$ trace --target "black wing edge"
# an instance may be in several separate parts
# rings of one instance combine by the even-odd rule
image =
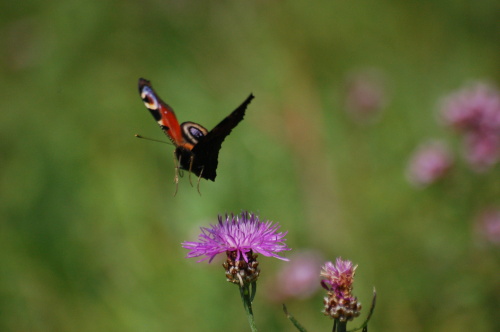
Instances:
[[[218,137],[222,138],[221,144],[224,138],[230,134],[232,129],[238,125],[243,119],[245,114],[246,109],[251,102],[254,97],[255,96],[251,93],[241,105],[236,108],[233,112],[224,119],[217,125],[207,134],[206,139],[212,139],[211,136]]]
[[[140,93],[142,93],[142,90],[144,86],[148,86],[148,87],[152,88],[151,84],[149,80],[143,78],[139,78],[138,83],[139,94]]]
[[[229,115],[217,125],[201,140],[195,146],[192,151],[195,156],[194,163],[197,169],[199,167],[204,169],[201,176],[206,179],[214,181],[216,177],[216,171],[218,164],[218,156],[222,143],[235,127],[243,120],[247,106],[249,105],[254,97],[255,96],[251,93],[240,106],[239,106]]]

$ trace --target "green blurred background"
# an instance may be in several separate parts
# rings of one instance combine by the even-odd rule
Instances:
[[[480,176],[472,172],[461,161],[446,179],[424,190],[414,189],[404,178],[407,161],[416,145],[427,138],[441,137],[458,144],[457,137],[437,124],[436,111],[439,99],[472,79],[500,80],[500,2],[494,0],[472,1],[217,1],[95,1],[3,1],[0,6],[1,77],[0,252],[0,331],[249,331],[237,288],[226,281],[219,261],[210,265],[186,259],[180,242],[197,239],[198,227],[215,222],[218,213],[250,210],[277,222],[288,232],[288,245],[295,250],[310,248],[321,251],[328,261],[340,256],[359,265],[354,290],[367,311],[373,285],[378,289],[378,302],[370,331],[499,331],[500,263],[499,250],[475,237],[473,218],[482,207],[500,204],[499,166]],[[224,143],[220,156],[217,181],[201,183],[201,197],[184,177],[174,198],[172,147],[133,138],[135,133],[161,139],[165,138],[138,96],[137,81],[140,76],[151,80],[157,92],[174,108],[180,121],[192,120],[211,128],[253,92],[255,96],[244,120]],[[356,124],[344,111],[346,77],[363,68],[374,68],[383,74],[388,102],[376,124]],[[260,289],[254,304],[257,325],[263,331],[293,331],[279,304],[268,300],[265,293],[270,279],[286,263],[270,258],[261,258]],[[323,293],[319,291],[311,299],[286,301],[290,311],[311,331],[331,331],[332,321],[321,314]]]

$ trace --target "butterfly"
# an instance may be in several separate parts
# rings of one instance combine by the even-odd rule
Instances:
[[[176,160],[176,171],[174,179],[177,187],[179,173],[179,169],[185,170],[198,176],[198,192],[199,190],[199,182],[201,178],[214,181],[217,175],[216,171],[218,164],[218,156],[223,141],[239,123],[243,120],[246,109],[254,97],[251,93],[245,101],[210,131],[198,124],[193,122],[184,122],[179,124],[173,109],[160,98],[155,92],[150,82],[146,79],[140,78],[138,83],[139,93],[145,105],[175,147],[174,155]]]

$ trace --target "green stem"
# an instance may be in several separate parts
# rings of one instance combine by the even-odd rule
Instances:
[[[247,284],[246,284],[242,286],[241,285],[239,286],[240,290],[240,293],[243,303],[247,316],[250,327],[252,332],[257,332],[257,330],[254,319],[252,307],[252,303],[250,295],[249,285]]]
[[[360,330],[365,331],[367,331],[367,327],[368,323],[370,320],[375,308],[376,303],[376,299],[377,293],[376,295],[376,290],[374,287],[373,291],[373,295],[371,307],[367,317],[361,326],[357,328],[349,330],[348,332],[352,332]]]
[[[336,331],[337,332],[346,332],[347,330],[347,322],[341,322],[337,320],[335,320],[335,324],[337,328]]]
[[[286,316],[294,325],[300,332],[306,332],[306,329],[290,314],[287,309],[284,303],[283,306],[283,310]]]

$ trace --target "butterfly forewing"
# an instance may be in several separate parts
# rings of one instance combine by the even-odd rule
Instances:
[[[193,169],[204,168],[201,177],[214,181],[216,176],[216,171],[218,164],[218,156],[222,143],[235,127],[243,120],[247,106],[254,97],[251,93],[244,102],[216,126],[193,147],[192,151],[195,156],[193,167]]]
[[[141,78],[139,80],[139,93],[145,105],[153,116],[161,128],[173,143],[178,146],[184,143],[184,141],[179,123],[172,108],[161,99],[156,93],[148,80]]]

